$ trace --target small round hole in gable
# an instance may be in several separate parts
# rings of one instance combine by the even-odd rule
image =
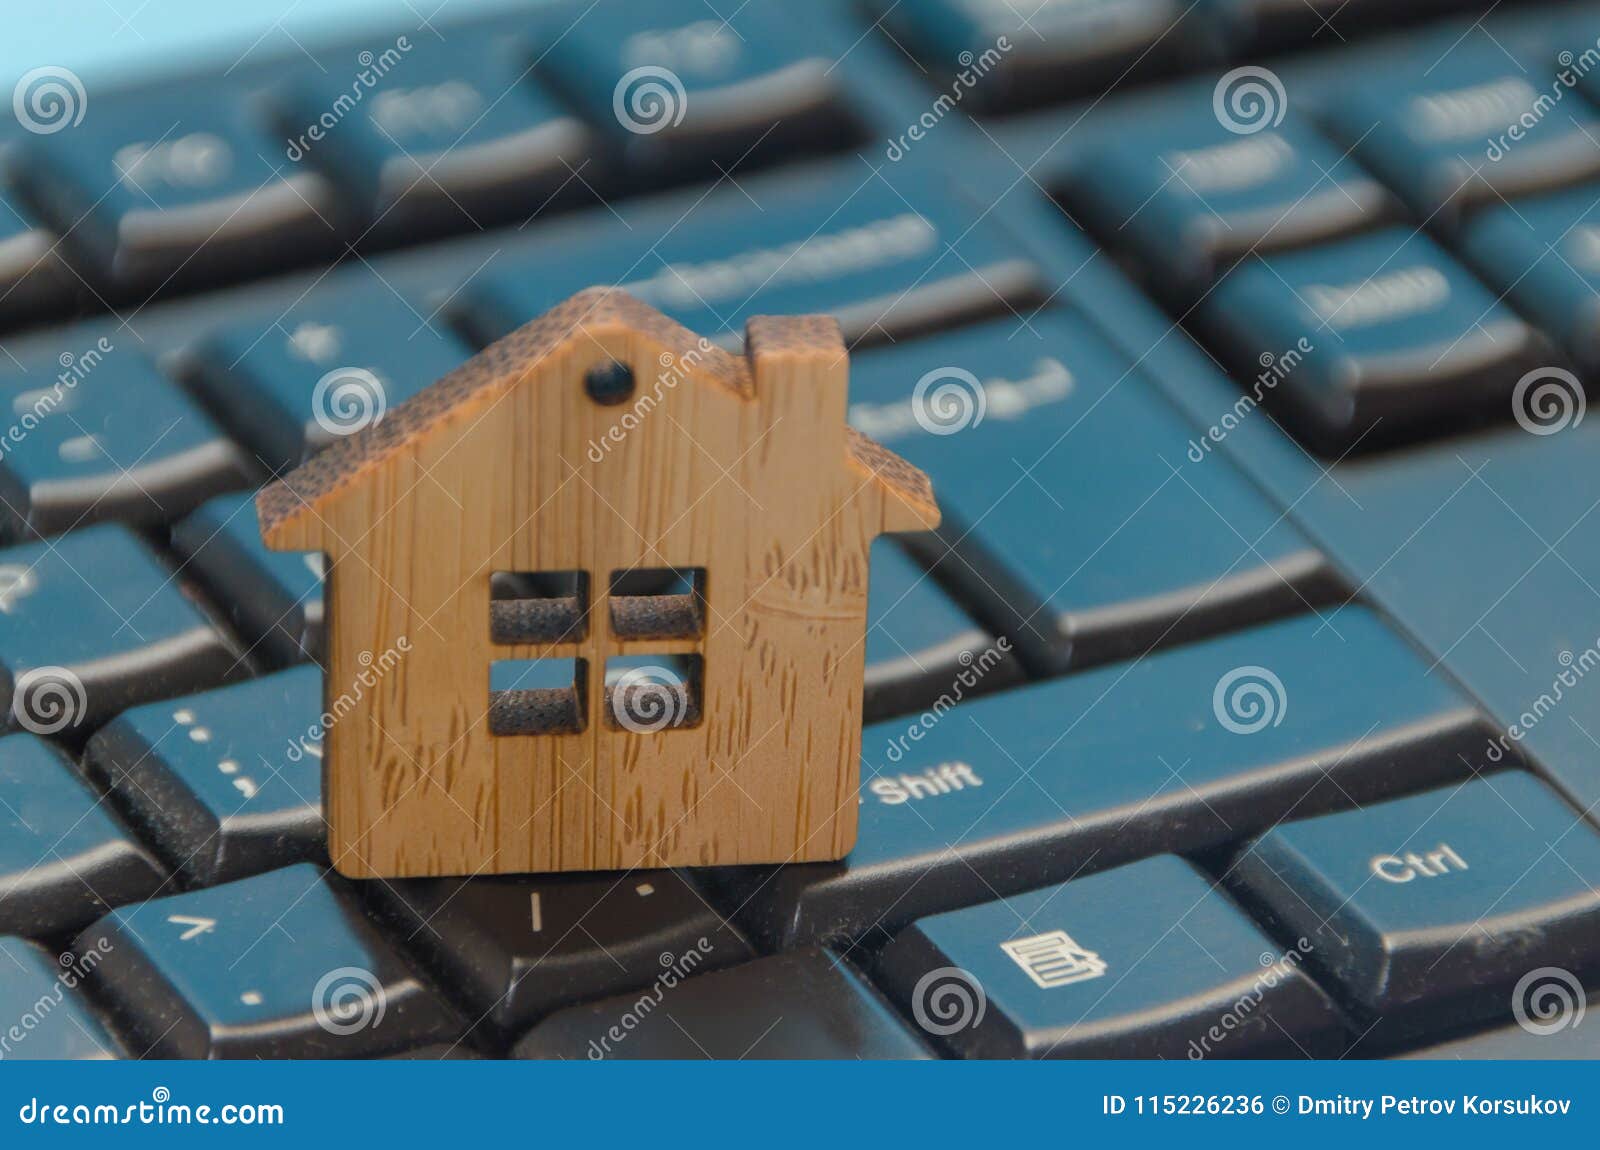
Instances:
[[[635,391],[635,377],[630,366],[615,360],[607,360],[589,369],[584,378],[584,385],[587,395],[597,403],[606,406],[619,404],[627,400]]]

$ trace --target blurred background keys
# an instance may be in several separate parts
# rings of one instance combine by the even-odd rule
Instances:
[[[1328,998],[1300,968],[1305,955],[1281,949],[1205,877],[1177,858],[1161,856],[1091,877],[918,921],[887,948],[880,961],[881,976],[907,1014],[938,1019],[944,1042],[958,1054],[981,1058],[1287,1058],[1337,1055],[1345,1046],[1344,1026]],[[980,989],[988,1005],[977,1010]]]
[[[805,949],[749,962],[725,971],[684,979],[654,993],[657,1001],[648,1014],[636,1013],[637,1025],[624,1029],[622,1016],[637,1004],[637,995],[626,995],[564,1010],[534,1028],[513,1050],[516,1057],[583,1059],[919,1059],[929,1057],[928,1050],[868,983],[833,952]]]
[[[319,1058],[371,1056],[459,1038],[465,1024],[400,959],[317,866],[300,864],[221,886],[153,900],[114,914],[84,931],[80,947],[104,936],[114,944],[93,972],[95,984],[121,1022],[158,1058]]]

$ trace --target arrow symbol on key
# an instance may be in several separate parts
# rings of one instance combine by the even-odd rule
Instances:
[[[180,936],[180,940],[185,941],[191,940],[205,933],[211,932],[216,924],[216,920],[197,916],[179,915],[168,916],[168,922],[177,925],[189,927]]]

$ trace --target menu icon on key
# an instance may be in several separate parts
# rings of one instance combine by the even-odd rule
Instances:
[[[1080,946],[1064,931],[1057,930],[1026,938],[1001,943],[1001,949],[1041,988],[1050,989],[1098,978],[1105,974],[1108,965],[1095,953]]]

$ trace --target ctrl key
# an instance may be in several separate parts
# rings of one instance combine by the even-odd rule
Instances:
[[[1335,1007],[1303,970],[1304,948],[1280,949],[1210,880],[1176,857],[1160,856],[1058,886],[921,920],[900,934],[883,952],[878,975],[898,1004],[927,1032],[959,1054],[970,1058],[1173,1058],[1310,1057],[1341,1053],[1347,1032]]]
[[[1444,1017],[1460,1027],[1510,1014],[1513,987],[1524,975],[1543,967],[1561,968],[1576,979],[1596,969],[1595,936],[1600,930],[1600,837],[1557,796],[1527,772],[1510,772],[1361,809],[1280,825],[1246,847],[1230,872],[1246,900],[1261,905],[1286,934],[1302,934],[1312,942],[1312,961],[1330,973],[1355,1013],[1374,1025],[1366,1046],[1382,1046],[1420,1034]]]

